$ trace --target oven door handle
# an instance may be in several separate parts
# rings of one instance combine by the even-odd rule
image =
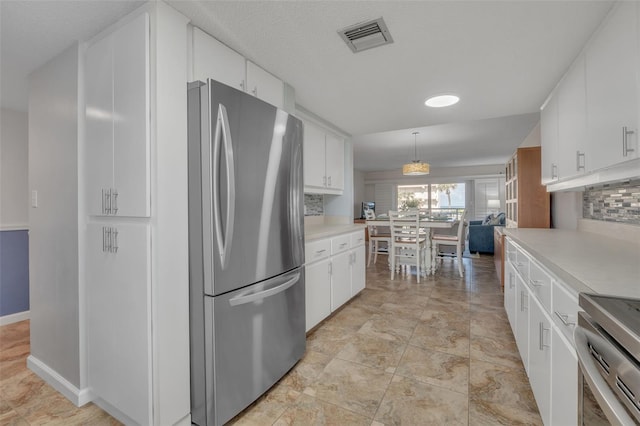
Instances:
[[[574,330],[574,337],[576,352],[580,369],[593,394],[607,418],[612,425],[627,425],[634,424],[635,420],[630,416],[625,408],[618,398],[611,389],[604,378],[601,374],[597,365],[589,350],[589,337],[597,339],[599,344],[605,344],[610,346],[610,344],[582,327],[578,326]]]

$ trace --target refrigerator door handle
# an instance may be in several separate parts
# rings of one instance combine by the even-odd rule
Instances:
[[[266,298],[282,292],[286,290],[300,280],[300,274],[298,271],[294,276],[282,284],[272,288],[266,290],[251,294],[247,295],[241,295],[234,297],[229,300],[230,305],[233,306],[249,303],[264,299]]]
[[[228,265],[231,248],[231,244],[234,228],[235,204],[235,174],[233,148],[228,118],[226,109],[224,105],[219,103],[215,133],[213,144],[213,163],[210,169],[212,172],[212,191],[214,219],[216,231],[216,239],[220,260],[221,267],[224,269]],[[224,233],[223,234],[220,210],[219,179],[217,170],[212,170],[219,165],[219,160],[222,148],[225,152],[225,158],[227,190],[226,217]]]

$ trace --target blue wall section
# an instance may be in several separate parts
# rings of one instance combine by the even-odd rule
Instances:
[[[29,310],[29,293],[28,230],[17,230],[15,231],[0,231],[0,316],[13,314]]]

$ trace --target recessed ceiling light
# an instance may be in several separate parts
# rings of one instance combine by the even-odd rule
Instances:
[[[455,104],[459,101],[459,97],[454,95],[441,95],[435,96],[430,98],[425,101],[425,105],[431,107],[439,108],[440,107],[445,107],[450,106]]]

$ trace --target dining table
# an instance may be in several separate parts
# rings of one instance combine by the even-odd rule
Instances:
[[[452,229],[457,222],[455,219],[449,218],[441,218],[425,216],[419,219],[420,228],[423,229],[427,238],[427,243],[424,270],[426,275],[433,275],[436,270],[436,264],[435,259],[436,257],[435,248],[432,242],[433,229]],[[390,221],[388,215],[379,215],[374,219],[370,219],[366,220],[366,224],[378,227],[390,227]]]

